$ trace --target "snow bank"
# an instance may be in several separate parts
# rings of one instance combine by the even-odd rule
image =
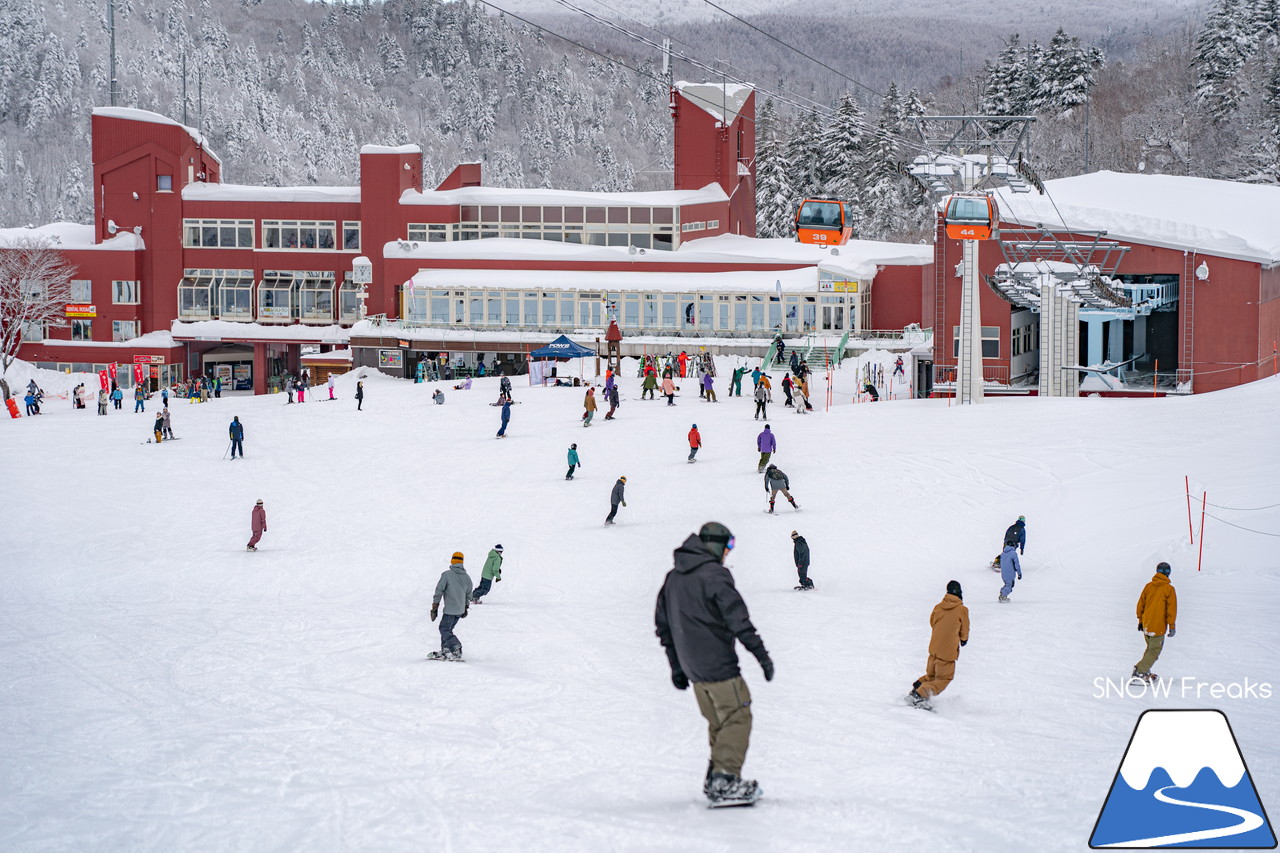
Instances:
[[[171,334],[184,341],[195,340],[219,341],[224,339],[238,341],[273,340],[286,340],[327,344],[344,344],[349,342],[349,330],[339,325],[313,326],[295,323],[276,325],[246,323],[224,320],[213,320],[186,322],[176,320],[171,323]]]
[[[1017,194],[1005,188],[996,192],[1003,223],[1030,225],[1041,223],[1050,229],[1066,227],[1087,230],[1105,230],[1111,238],[1176,249],[1194,249],[1201,252],[1257,262],[1269,267],[1280,262],[1280,187],[1183,176],[1101,172],[1047,181],[1048,196],[1035,193]]]
[[[3,376],[9,385],[11,394],[17,399],[21,410],[23,397],[29,382],[33,379],[44,392],[46,407],[50,398],[61,399],[68,399],[73,388],[82,383],[96,395],[101,386],[97,373],[64,373],[60,371],[39,368],[28,362],[19,359],[14,361]],[[8,414],[0,409],[0,421],[9,419]]]

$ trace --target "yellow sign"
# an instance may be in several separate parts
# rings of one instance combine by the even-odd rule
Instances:
[[[854,293],[858,292],[859,281],[819,281],[819,292],[831,292]]]
[[[96,318],[96,306],[83,304],[67,304],[65,307],[65,316],[75,318]]]

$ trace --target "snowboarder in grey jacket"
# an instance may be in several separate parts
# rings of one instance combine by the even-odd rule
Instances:
[[[798,509],[796,502],[789,492],[789,477],[775,465],[770,464],[766,470],[765,475],[765,489],[769,496],[769,513],[773,513],[777,494],[780,492],[784,495],[794,508]]]
[[[444,615],[440,619],[441,650],[438,656],[446,659],[459,660],[462,655],[462,647],[453,630],[459,619],[465,618],[468,613],[468,603],[473,590],[473,584],[464,566],[464,555],[460,552],[456,552],[452,555],[450,568],[442,573],[435,589],[431,611],[431,621],[436,620],[442,598],[444,605]]]
[[[622,476],[617,481],[611,492],[611,510],[605,521],[605,525],[613,525],[619,504],[625,507],[626,505],[624,494],[625,494],[626,477]]]
[[[797,532],[793,530],[790,535],[793,542],[793,556],[799,579],[799,584],[795,589],[811,590],[814,586],[813,582],[808,576],[808,570],[810,563],[810,551],[806,539]]]
[[[674,553],[674,568],[667,575],[657,598],[655,613],[656,633],[668,657],[673,685],[683,691],[692,683],[699,709],[707,721],[711,754],[703,791],[713,805],[752,803],[762,794],[756,782],[740,778],[749,743],[752,721],[751,694],[739,670],[735,639],[754,655],[762,668],[766,681],[773,680],[774,665],[751,620],[746,606],[724,561],[735,544],[731,531],[720,523],[708,522],[696,536],[691,534]]]
[[[1022,574],[1018,552],[1017,538],[1011,534],[1007,539],[1002,553],[999,559],[1001,576],[1004,583],[1000,591],[998,599],[998,603],[1006,603],[1010,600],[1009,595],[1015,586],[1015,580],[1022,580]]]

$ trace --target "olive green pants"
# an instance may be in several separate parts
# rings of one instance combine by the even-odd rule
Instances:
[[[1135,672],[1142,675],[1150,675],[1150,670],[1161,654],[1165,637],[1161,635],[1157,636],[1145,635],[1146,651],[1143,657],[1135,666]]]
[[[752,724],[751,698],[746,682],[739,676],[725,681],[696,683],[693,687],[700,711],[708,723],[708,733],[713,771],[740,777],[748,746]]]

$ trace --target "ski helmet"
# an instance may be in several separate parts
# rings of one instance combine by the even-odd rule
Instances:
[[[1161,574],[1168,576],[1171,574],[1171,566],[1166,562],[1161,562],[1156,566],[1156,571]]]
[[[958,598],[963,599],[961,584],[955,580],[951,580],[947,585],[947,594],[955,595]]]
[[[717,522],[708,522],[702,526],[699,532],[699,537],[708,551],[717,559],[722,559],[727,550],[731,550],[734,537],[731,531],[724,525]]]

